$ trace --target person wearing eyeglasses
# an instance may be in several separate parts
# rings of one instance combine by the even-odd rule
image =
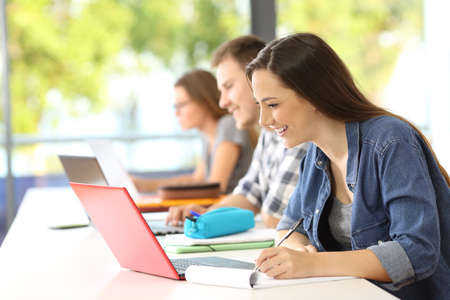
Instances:
[[[177,80],[174,86],[175,96],[175,112],[180,125],[183,130],[197,129],[201,133],[203,140],[203,149],[201,157],[193,173],[169,178],[148,179],[139,177],[132,177],[139,191],[144,192],[151,192],[163,185],[171,185],[210,182],[218,182],[222,192],[227,193],[231,192],[237,184],[240,178],[246,173],[251,161],[254,146],[251,141],[249,131],[237,129],[233,117],[219,107],[220,92],[217,87],[216,78],[209,72],[198,68],[185,74]]]

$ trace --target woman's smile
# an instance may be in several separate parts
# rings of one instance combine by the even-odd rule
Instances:
[[[287,125],[282,126],[284,127],[277,128],[273,128],[273,129],[277,134],[277,135],[281,137],[284,136],[285,132],[287,131],[288,127]]]

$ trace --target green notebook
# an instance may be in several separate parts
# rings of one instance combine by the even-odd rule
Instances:
[[[234,250],[255,249],[272,247],[274,243],[273,239],[268,241],[245,242],[239,243],[212,244],[208,245],[166,245],[164,249],[169,252],[176,253],[182,253],[205,252],[221,251]]]

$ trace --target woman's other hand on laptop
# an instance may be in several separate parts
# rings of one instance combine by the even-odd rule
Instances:
[[[166,224],[169,224],[173,226],[183,226],[184,222],[186,216],[192,216],[191,211],[194,211],[200,214],[202,214],[208,210],[204,207],[199,205],[193,204],[189,205],[181,206],[176,206],[170,207],[167,218],[166,219]]]

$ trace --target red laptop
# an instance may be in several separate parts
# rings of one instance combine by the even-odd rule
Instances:
[[[71,182],[70,184],[97,229],[104,239],[122,267],[136,271],[179,280],[184,279],[185,271],[189,265],[207,265],[221,267],[231,267],[247,269],[253,269],[253,263],[219,257],[201,257],[181,259],[169,259],[151,229],[127,191],[124,187],[101,186],[76,183]]]

